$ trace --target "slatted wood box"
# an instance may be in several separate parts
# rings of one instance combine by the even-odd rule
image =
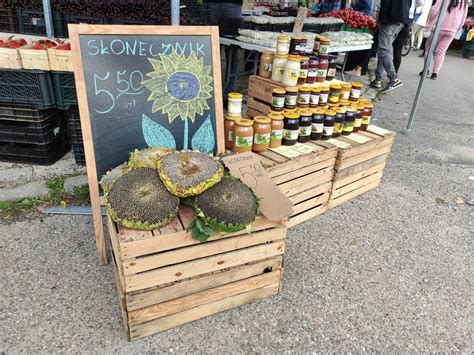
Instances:
[[[252,117],[260,115],[266,115],[271,106],[273,90],[279,88],[279,89],[287,87],[281,83],[276,82],[270,79],[263,78],[258,76],[251,76],[249,80],[248,98],[247,107],[247,116]],[[321,83],[307,84],[307,86],[313,86],[315,87],[323,85],[329,85],[333,83],[340,83],[342,82],[334,78],[332,81],[326,81]]]
[[[50,70],[50,65],[48,57],[48,53],[46,49],[40,50],[31,49],[36,43],[31,43],[20,48],[18,51],[21,58],[22,65],[24,69],[39,70]]]
[[[262,158],[262,163],[271,178],[279,188],[294,204],[293,214],[290,218],[288,225],[290,227],[303,222],[316,216],[326,211],[328,206],[337,152],[337,148],[335,146],[321,142],[317,143],[309,142],[290,147],[283,147],[286,149],[294,149],[296,152],[315,149],[309,153],[292,157],[285,156],[271,150],[257,154]]]
[[[389,131],[372,125],[365,131],[361,131],[352,134],[346,137],[340,137],[328,141],[338,145],[338,151],[335,166],[335,173],[331,193],[329,207],[332,208],[337,206],[378,186],[381,181],[386,163],[395,138],[395,132]]]
[[[217,234],[204,243],[197,242],[184,229],[195,218],[191,208],[182,206],[176,219],[169,225],[161,229],[148,232],[127,229],[119,226],[107,216],[110,241],[112,246],[117,287],[124,325],[129,339],[133,340],[172,328],[235,307],[277,294],[281,288],[283,269],[283,257],[286,247],[286,225],[271,222],[262,216],[252,225],[253,233],[240,232],[224,235]]]
[[[50,48],[47,50],[50,68],[53,71],[66,71],[73,72],[72,54],[72,50],[63,50],[54,48]]]

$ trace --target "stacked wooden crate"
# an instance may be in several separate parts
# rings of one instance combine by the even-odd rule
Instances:
[[[360,131],[347,136],[342,136],[327,142],[338,147],[338,152],[334,168],[335,172],[329,206],[331,208],[339,205],[353,198],[378,186],[382,178],[385,166],[395,138],[395,132],[389,131],[376,126],[370,125],[366,131]]]
[[[267,172],[278,187],[294,204],[293,212],[288,225],[290,227],[303,222],[320,214],[327,210],[329,201],[335,162],[337,153],[337,148],[333,145],[322,143],[317,143],[310,142],[288,147],[283,146],[263,153],[258,153]]]
[[[128,337],[132,340],[146,336],[260,299],[274,295],[280,292],[283,272],[283,255],[286,250],[287,225],[274,223],[261,216],[252,226],[252,233],[248,234],[244,231],[225,235],[217,234],[204,243],[198,243],[185,228],[194,220],[194,213],[191,208],[183,206],[180,210],[178,216],[170,225],[155,231],[140,231],[123,228],[107,217],[110,240],[112,247],[119,299],[123,320]]]

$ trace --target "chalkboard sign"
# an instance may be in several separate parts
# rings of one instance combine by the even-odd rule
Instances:
[[[88,173],[92,204],[97,214],[94,220],[101,225],[99,198],[99,190],[92,192],[92,184],[96,190],[98,179],[109,170],[128,160],[130,151],[146,147],[161,146],[173,149],[190,149],[208,153],[221,153],[224,149],[219,39],[217,27],[129,26],[91,25],[68,25],[73,53],[76,82]],[[96,225],[96,235],[98,230],[103,228]]]

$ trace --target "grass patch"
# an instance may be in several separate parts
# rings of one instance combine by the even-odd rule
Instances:
[[[74,197],[80,200],[84,200],[89,198],[89,186],[87,185],[81,185],[83,186],[78,186],[74,188]]]
[[[29,212],[34,207],[42,201],[38,199],[26,198],[25,199],[13,201],[0,202],[0,219],[7,219],[14,215]]]

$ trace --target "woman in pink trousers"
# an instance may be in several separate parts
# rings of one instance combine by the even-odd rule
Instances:
[[[449,3],[446,14],[442,22],[439,35],[438,42],[434,51],[434,59],[431,79],[436,79],[445,59],[445,54],[456,34],[462,27],[467,16],[468,6],[468,0],[449,0]],[[426,43],[426,50],[430,47],[432,41],[434,30],[443,2],[442,0],[438,0],[435,5],[433,5],[428,16],[426,28],[432,32]],[[425,52],[425,59],[428,54],[428,49]]]

